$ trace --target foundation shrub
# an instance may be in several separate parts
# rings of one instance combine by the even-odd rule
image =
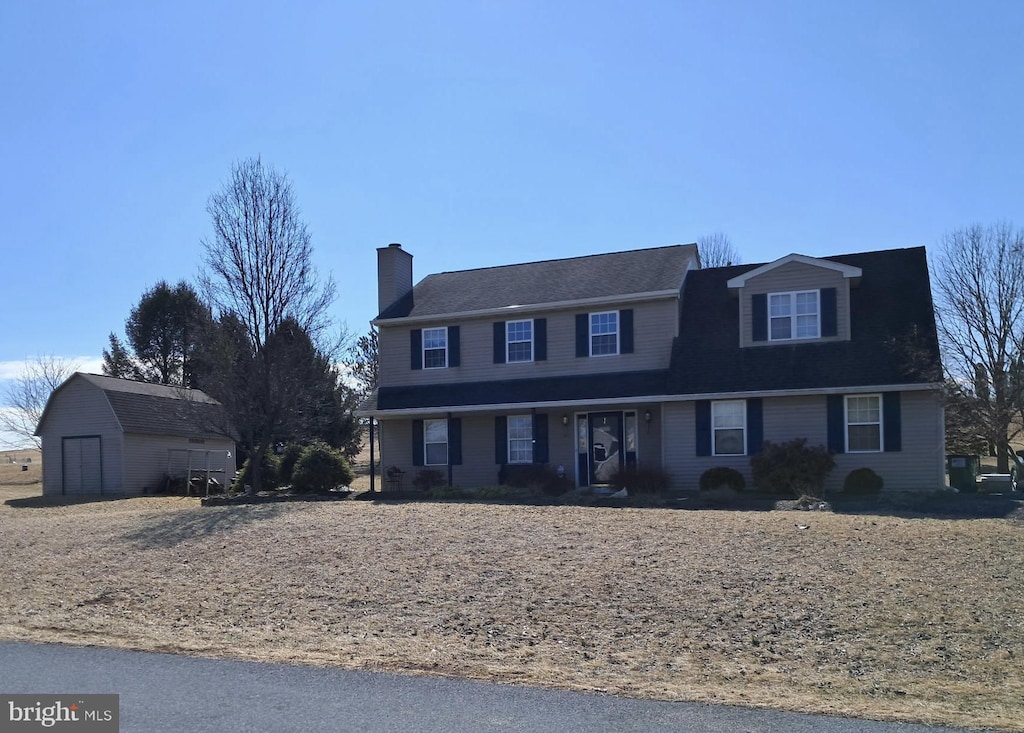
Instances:
[[[423,468],[418,471],[413,479],[412,484],[415,489],[419,491],[428,492],[447,485],[447,478],[440,470],[427,468]]]
[[[869,468],[857,468],[850,472],[846,477],[844,481],[843,490],[844,494],[862,496],[876,495],[880,493],[884,485],[883,478]]]
[[[825,479],[835,466],[834,458],[824,446],[808,446],[804,437],[782,443],[763,442],[762,450],[751,458],[752,480],[759,490],[776,494],[790,494],[798,497],[823,495]]]
[[[719,489],[730,489],[734,491],[740,491],[744,489],[746,485],[744,477],[738,470],[728,467],[714,467],[704,471],[699,480],[699,487],[700,491],[709,491]]]
[[[551,496],[559,496],[570,490],[573,485],[571,480],[566,476],[560,475],[556,469],[545,464],[505,464],[499,472],[499,483],[504,486],[519,488],[541,493]]]
[[[626,489],[631,495],[638,494],[658,495],[666,493],[671,484],[671,478],[669,474],[660,468],[640,466],[625,466],[618,469],[611,478],[611,484],[617,489]]]

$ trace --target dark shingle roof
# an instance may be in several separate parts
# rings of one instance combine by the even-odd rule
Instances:
[[[690,262],[696,257],[696,245],[688,244],[505,266],[432,274],[420,281],[408,295],[383,311],[378,318],[383,319],[451,314],[493,309],[673,290],[680,288]]]
[[[921,247],[827,257],[823,259],[862,268],[864,274],[858,286],[851,289],[851,341],[761,346],[739,349],[738,300],[728,292],[726,281],[760,265],[738,266],[690,272],[682,301],[680,335],[674,347],[668,389],[674,394],[689,394],[927,383],[938,381],[939,356],[925,249]]]
[[[438,408],[464,406],[606,399],[664,394],[666,372],[661,370],[654,371],[555,377],[455,384],[443,384],[397,387],[382,387],[377,390],[375,404],[367,406],[372,410]]]
[[[86,373],[78,373],[74,376],[89,382],[103,391],[124,432],[157,435],[193,436],[221,436],[234,434],[225,410],[222,405],[202,391],[173,386],[152,384]]]

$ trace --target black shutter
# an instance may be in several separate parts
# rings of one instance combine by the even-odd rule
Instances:
[[[460,326],[451,326],[447,328],[448,352],[448,367],[458,367],[460,364]]]
[[[412,420],[412,444],[413,466],[422,466],[425,464],[424,457],[424,420]]]
[[[548,414],[533,414],[533,463],[547,463],[549,459],[548,436]]]
[[[534,340],[534,361],[545,361],[547,358],[547,323],[545,318],[539,318],[533,320]]]
[[[506,322],[495,322],[493,325],[493,363],[498,364],[502,364],[506,362]]]
[[[422,369],[423,364],[422,357],[422,329],[412,329],[410,335],[411,369],[416,370]]]
[[[820,290],[821,324],[821,337],[832,337],[837,335],[837,292],[836,288],[825,288]]]
[[[619,311],[620,331],[620,353],[634,353],[633,309],[625,309]]]
[[[763,401],[759,398],[754,398],[746,400],[747,436],[747,455],[753,455],[761,452],[763,441]]]
[[[461,418],[449,418],[448,423],[448,452],[450,465],[462,465],[462,431]]]
[[[756,294],[751,296],[752,314],[752,341],[768,341],[768,323],[767,294]]]
[[[829,451],[833,453],[845,453],[845,414],[844,397],[840,395],[827,395],[827,446]]]
[[[499,465],[505,465],[508,461],[507,420],[506,416],[495,416],[495,463]]]
[[[700,400],[695,403],[696,454],[698,456],[710,456],[712,452],[711,407],[711,402],[708,400]]]
[[[589,314],[577,314],[575,319],[576,323],[576,357],[588,357],[590,354],[590,339]]]
[[[901,405],[900,392],[887,392],[882,395],[884,446],[884,452],[898,452],[902,450],[901,429]]]

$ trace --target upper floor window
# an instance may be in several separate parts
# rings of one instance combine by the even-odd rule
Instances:
[[[508,463],[533,463],[533,419],[531,415],[518,415],[507,417],[508,453]]]
[[[731,400],[727,401],[715,401],[711,403],[711,415],[713,447],[713,455],[744,455],[746,443],[746,402],[742,400]]]
[[[448,465],[448,421],[444,419],[423,420],[424,436],[424,465]]]
[[[820,334],[820,323],[819,290],[779,293],[768,294],[769,339],[773,341],[782,340],[817,338]]]
[[[845,397],[846,419],[846,446],[847,452],[878,452],[882,450],[882,401],[880,395],[859,395]]]
[[[447,328],[430,328],[422,330],[423,358],[422,362],[424,368],[444,368],[448,365],[447,350]]]
[[[619,338],[618,319],[619,313],[614,311],[590,314],[590,356],[610,355],[619,354]]]
[[[510,321],[506,323],[507,362],[528,362],[533,360],[533,321],[528,319],[523,321]]]

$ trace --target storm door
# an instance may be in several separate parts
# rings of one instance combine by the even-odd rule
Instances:
[[[623,466],[623,414],[619,412],[606,412],[602,413],[592,413],[588,415],[589,429],[589,468],[591,485],[606,485],[610,483],[614,475]]]

